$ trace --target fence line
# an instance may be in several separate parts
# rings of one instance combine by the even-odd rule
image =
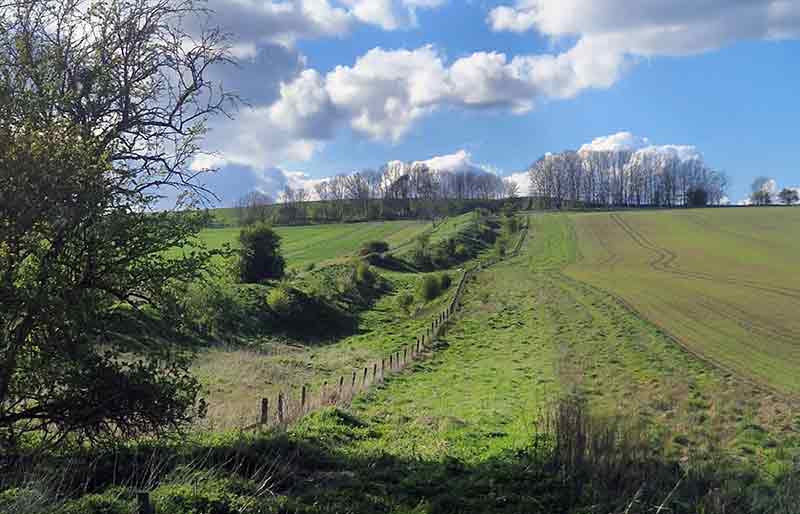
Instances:
[[[347,382],[344,375],[340,375],[338,381],[329,385],[327,380],[323,382],[317,394],[311,394],[308,384],[302,385],[299,398],[293,398],[281,391],[277,395],[277,401],[273,404],[269,398],[261,398],[260,403],[260,415],[257,422],[242,430],[251,430],[288,425],[308,413],[328,406],[349,404],[358,393],[365,391],[375,384],[383,383],[387,377],[406,368],[410,364],[425,356],[428,350],[432,349],[438,337],[445,332],[452,316],[458,311],[467,281],[478,272],[503,260],[503,257],[494,256],[478,263],[470,269],[465,269],[450,302],[430,323],[414,342],[364,367],[362,373],[360,368],[353,371]],[[510,258],[518,254],[525,240],[529,224],[529,219],[526,215],[525,224],[521,228],[521,233],[512,250],[505,258]]]

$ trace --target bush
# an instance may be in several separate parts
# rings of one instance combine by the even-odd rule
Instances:
[[[397,305],[401,310],[407,314],[409,313],[414,302],[414,299],[412,295],[408,293],[402,293],[396,297],[396,301]]]
[[[267,304],[272,311],[280,318],[289,318],[294,314],[295,308],[295,304],[293,296],[287,288],[282,285],[271,290],[267,296]]]
[[[285,269],[285,261],[280,252],[280,238],[267,223],[257,223],[241,230],[239,237],[241,247],[238,270],[241,283],[258,283],[268,279],[278,279],[283,277]]]
[[[369,265],[365,262],[360,262],[357,266],[355,271],[356,283],[360,285],[371,286],[376,282],[376,276]]]
[[[451,286],[452,280],[449,274],[445,273],[441,275],[440,280],[440,287],[442,291],[446,290]]]
[[[436,277],[432,275],[426,275],[419,284],[418,291],[420,298],[427,302],[432,300],[439,296],[441,291],[440,280]]]
[[[495,241],[495,251],[498,257],[505,257],[507,252],[507,240],[502,238]]]
[[[371,241],[365,242],[362,246],[359,251],[359,256],[366,256],[372,254],[382,254],[389,251],[390,247],[388,243],[384,241]]]

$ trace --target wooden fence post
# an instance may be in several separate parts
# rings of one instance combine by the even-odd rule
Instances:
[[[155,510],[150,502],[150,497],[148,492],[139,492],[135,495],[137,496],[138,510],[138,514],[155,514]]]
[[[325,401],[325,396],[328,384],[328,382],[324,381],[321,388],[320,393],[320,406],[324,406],[326,402]]]
[[[261,402],[261,406],[260,425],[264,425],[268,424],[269,402],[269,398],[262,398]]]
[[[393,368],[393,362],[394,354],[392,353],[389,358],[389,366],[390,372]]]
[[[338,390],[337,401],[342,398],[343,390],[344,377],[342,376],[340,376]]]
[[[368,367],[365,367],[362,381],[362,387],[365,388],[366,388],[367,379],[368,375]]]
[[[404,348],[403,353],[403,361],[405,366],[408,362],[408,357],[407,359],[408,352],[407,348]]]
[[[277,407],[278,413],[278,421],[281,425],[284,421],[284,396],[281,390],[278,395]]]
[[[377,362],[373,364],[373,383],[377,383],[377,369],[378,367]]]
[[[301,412],[305,414],[306,408],[306,402],[307,388],[306,384],[303,384],[301,391]]]
[[[381,361],[381,379],[382,381],[385,377],[385,358],[382,358]]]

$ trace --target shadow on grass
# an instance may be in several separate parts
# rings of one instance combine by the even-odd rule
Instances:
[[[537,435],[527,448],[469,464],[449,457],[434,460],[392,455],[387,448],[366,450],[359,443],[380,437],[368,424],[340,410],[328,409],[310,416],[290,431],[259,434],[222,434],[195,439],[153,443],[143,442],[106,452],[94,451],[59,459],[52,457],[37,460],[4,458],[4,487],[14,485],[12,477],[30,476],[61,468],[60,487],[72,497],[53,511],[119,514],[132,511],[135,490],[148,489],[159,514],[198,512],[216,514],[277,512],[282,513],[361,513],[412,512],[436,514],[509,512],[514,513],[646,513],[663,505],[663,513],[793,513],[800,495],[800,481],[796,473],[785,473],[768,482],[747,466],[713,455],[690,466],[664,457],[656,450],[641,446],[638,437],[624,434],[613,424],[593,425],[571,408],[557,412],[554,422],[561,432]],[[0,492],[0,508],[9,496]]]

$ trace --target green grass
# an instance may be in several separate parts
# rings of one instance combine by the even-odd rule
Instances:
[[[797,268],[800,251],[800,209],[737,209],[587,214],[574,216],[581,257],[568,271],[570,276],[608,291],[623,298],[645,317],[675,337],[690,350],[743,376],[788,394],[800,392],[800,284]]]
[[[362,244],[372,240],[387,241],[392,249],[413,241],[418,235],[431,228],[431,223],[420,221],[390,221],[388,222],[375,222],[287,227],[275,227],[276,232],[282,237],[281,249],[289,267],[301,269],[309,264],[323,266],[356,255]],[[200,240],[211,249],[221,248],[225,243],[237,248],[239,231],[238,227],[205,229],[200,234]]]
[[[164,472],[152,493],[160,513],[171,506],[216,501],[219,507],[198,507],[197,512],[398,513],[458,513],[462,512],[577,513],[624,512],[639,485],[654,486],[656,474],[630,476],[618,489],[573,491],[555,466],[541,458],[542,415],[561,396],[582,397],[597,415],[639,430],[650,444],[665,453],[650,463],[667,482],[630,513],[652,512],[682,475],[686,478],[667,505],[669,512],[750,513],[750,490],[764,491],[798,454],[800,421],[793,405],[687,353],[661,329],[600,288],[576,279],[573,272],[594,257],[582,216],[538,214],[531,217],[531,232],[518,256],[481,271],[469,282],[458,317],[428,357],[357,398],[349,411],[327,409],[308,416],[285,432],[239,436],[207,433],[160,450],[171,456],[165,469],[183,461],[211,472]],[[259,397],[352,370],[410,342],[446,298],[440,298],[410,318],[396,313],[391,294],[363,314],[358,334],[322,347],[283,346],[276,355],[217,350],[206,353],[195,368],[209,390],[212,413],[228,420],[240,404],[243,420],[255,419]],[[397,293],[414,288],[420,274],[389,273]],[[104,511],[116,513],[134,505],[131,494],[110,489],[96,501],[120,500],[125,506]],[[709,471],[701,466],[720,449],[735,459],[712,461]],[[154,459],[155,452],[145,446],[141,458]],[[267,492],[257,493],[261,483],[268,483]],[[269,480],[255,471],[269,469]],[[706,495],[704,509],[694,504]],[[91,463],[102,470],[102,459]],[[757,512],[777,512],[766,506]],[[593,484],[610,484],[595,477]]]

